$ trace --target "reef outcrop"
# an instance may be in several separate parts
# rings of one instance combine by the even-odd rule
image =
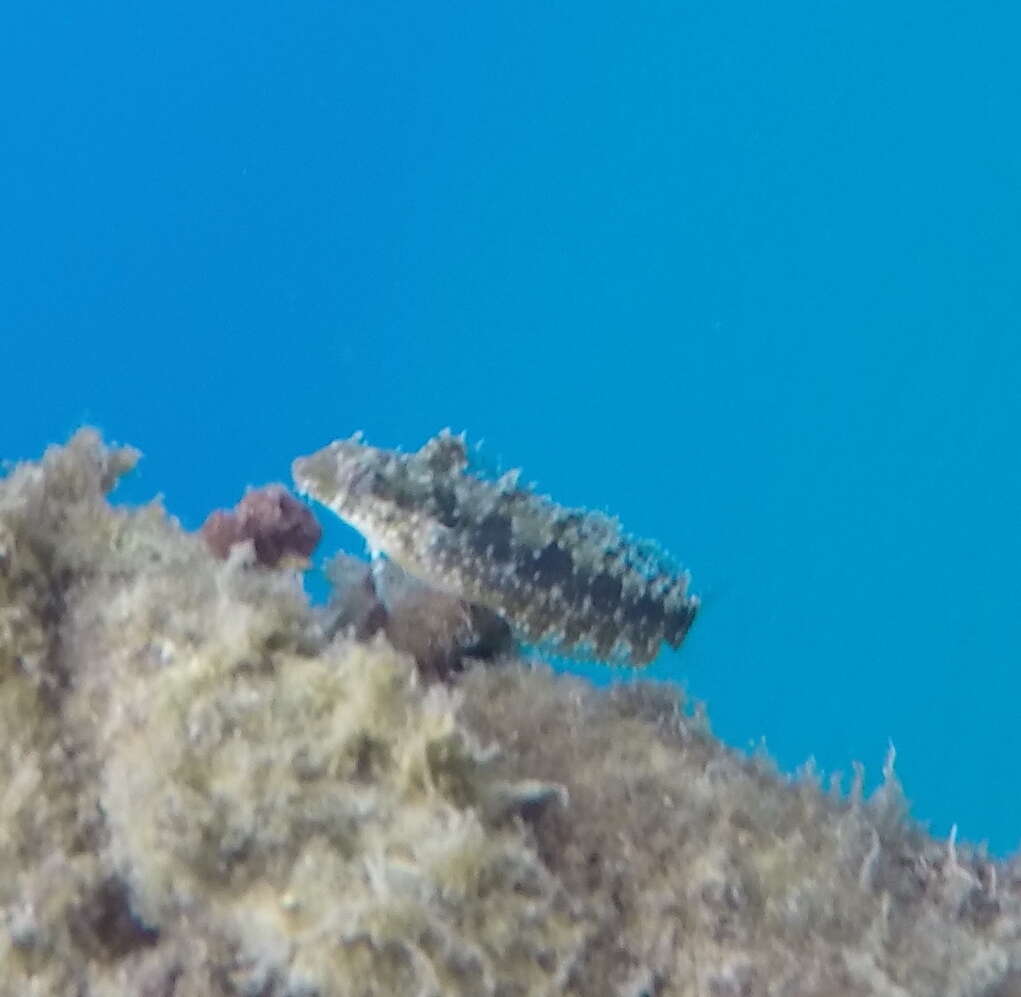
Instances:
[[[385,625],[337,627],[336,611],[309,605],[294,557],[269,568],[249,537],[219,557],[155,503],[137,508],[110,505],[105,495],[139,456],[85,429],[35,463],[17,465],[0,485],[0,995],[331,997],[487,995],[684,995],[883,995],[1001,997],[1021,993],[1021,868],[948,841],[935,840],[909,821],[891,765],[877,793],[825,791],[809,773],[793,779],[720,743],[672,687],[643,683],[602,690],[511,655],[430,681]],[[420,598],[398,593],[386,605],[390,618]],[[389,627],[406,641],[410,617]]]

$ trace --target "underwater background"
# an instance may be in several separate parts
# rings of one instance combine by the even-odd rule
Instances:
[[[827,774],[862,760],[873,785],[890,742],[916,819],[1006,855],[1021,842],[1021,614],[1018,431],[1021,421],[1021,153],[1018,9],[1011,4],[439,3],[183,3],[168,9],[117,2],[9,5],[0,17],[0,369],[3,381],[0,457],[29,458],[88,422],[147,455],[116,498],[140,502],[157,493],[189,529],[215,507],[233,505],[246,485],[289,479],[290,460],[361,428],[373,444],[415,449],[439,428],[466,429],[492,467],[516,467],[560,502],[611,510],[631,532],[656,538],[689,567],[705,606],[685,645],[641,674],[683,683],[730,745],[765,748],[789,771],[811,758]],[[318,556],[361,546],[355,534],[331,524]],[[564,664],[603,683],[629,677],[595,665]]]

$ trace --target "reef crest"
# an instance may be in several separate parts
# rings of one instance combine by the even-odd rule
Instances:
[[[874,796],[823,789],[809,771],[793,779],[720,743],[669,687],[640,682],[606,691],[518,660],[428,683],[410,656],[394,649],[385,627],[360,635],[332,627],[329,612],[308,605],[294,557],[263,564],[248,537],[222,559],[154,503],[139,508],[111,507],[104,495],[138,457],[85,429],[35,463],[18,464],[0,483],[0,990],[2,997],[513,997],[703,997],[707,995],[1006,997],[1021,986],[1021,867],[952,841],[937,841],[910,822],[891,766]],[[410,596],[401,592],[387,606],[396,613]]]

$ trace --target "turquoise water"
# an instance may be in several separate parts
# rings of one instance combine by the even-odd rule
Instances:
[[[158,493],[189,528],[251,484],[287,478],[290,459],[359,428],[376,444],[414,448],[442,426],[468,430],[497,464],[515,466],[562,502],[610,509],[634,532],[658,538],[690,567],[706,606],[682,652],[664,655],[649,674],[683,682],[731,745],[764,744],[790,770],[811,757],[828,773],[861,759],[874,780],[890,741],[917,819],[1006,854],[1021,841],[1018,777],[1021,625],[1018,429],[1021,424],[1021,130],[1017,129],[1019,15],[1011,4],[512,4],[182,3],[171,11],[124,3],[21,5],[0,14],[0,192],[0,345],[4,378],[0,455],[27,458],[87,421],[145,450],[145,461],[119,494],[132,501]],[[323,547],[354,541],[336,526]]]

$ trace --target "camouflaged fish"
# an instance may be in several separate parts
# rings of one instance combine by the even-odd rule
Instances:
[[[616,521],[599,513],[562,507],[518,484],[518,472],[510,472],[493,481],[469,471],[465,439],[445,430],[412,455],[366,446],[358,434],[293,462],[293,473],[298,489],[320,501],[362,534],[371,548],[382,553],[420,580],[468,602],[487,607],[502,616],[522,639],[564,654],[640,666],[651,662],[663,642],[676,649],[681,643],[696,614],[699,599],[688,594],[688,575],[670,564],[655,544],[623,535]]]

